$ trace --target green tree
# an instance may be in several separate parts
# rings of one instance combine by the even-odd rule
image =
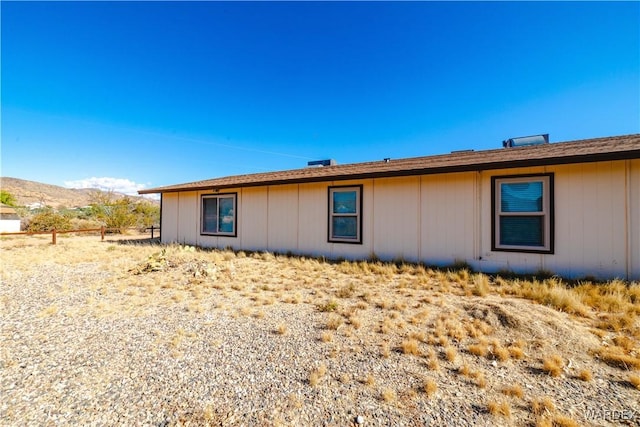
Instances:
[[[10,206],[16,206],[17,201],[16,200],[14,196],[10,193],[4,190],[0,190],[0,203]]]
[[[111,191],[107,192],[100,191],[96,191],[91,194],[91,217],[100,221],[105,227],[122,231],[127,228],[133,227],[146,228],[159,223],[160,207],[144,200],[140,201],[136,201],[128,197],[120,197]]]
[[[137,219],[137,223],[138,227],[142,228],[146,228],[150,227],[159,223],[160,214],[160,210],[159,206],[158,206],[146,201],[140,201],[135,205],[134,212]]]
[[[130,198],[128,197],[123,197],[123,198],[108,201],[102,204],[92,204],[92,209],[95,217],[104,223],[105,227],[112,229],[118,229],[121,233],[127,228],[135,226],[137,218],[134,212],[135,207]]]

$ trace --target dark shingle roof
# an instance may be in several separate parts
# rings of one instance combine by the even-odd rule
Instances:
[[[450,154],[382,161],[349,164],[232,176],[154,188],[138,191],[142,194],[211,189],[217,189],[297,183],[331,181],[385,177],[420,175],[451,172],[472,171],[507,168],[589,162],[607,160],[616,160],[640,158],[640,134],[627,135],[513,148],[478,151],[455,152]]]

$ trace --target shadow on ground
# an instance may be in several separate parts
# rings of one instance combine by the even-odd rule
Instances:
[[[137,238],[135,239],[120,239],[114,242],[120,245],[128,245],[149,246],[160,245],[160,238]],[[113,242],[115,241],[110,241]]]

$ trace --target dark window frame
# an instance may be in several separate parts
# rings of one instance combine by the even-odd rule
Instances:
[[[232,192],[228,193],[220,193],[202,194],[200,198],[200,235],[207,236],[232,237],[237,237],[238,224],[237,221],[238,201],[237,192]],[[204,231],[204,199],[215,198],[219,200],[220,198],[233,198],[233,232],[212,232]],[[218,202],[218,216],[219,214],[219,201]]]
[[[358,184],[356,185],[330,186],[328,188],[328,208],[327,215],[328,213],[327,232],[327,241],[330,243],[357,244],[362,244],[363,218],[363,184]],[[332,236],[332,220],[335,215],[332,211],[332,195],[335,190],[346,190],[348,189],[352,189],[358,192],[356,196],[358,200],[357,205],[358,210],[355,216],[357,219],[357,234],[356,239],[337,238]]]
[[[554,186],[554,173],[538,173],[536,174],[526,174],[495,176],[491,176],[491,250],[498,252],[538,253],[541,254],[555,254],[555,245]],[[543,199],[545,190],[548,194],[548,206],[543,211],[545,231],[542,237],[546,237],[546,229],[548,229],[548,245],[527,247],[525,246],[518,246],[500,245],[496,238],[499,233],[498,225],[499,205],[497,186],[500,182],[512,180],[526,179],[529,178],[533,181],[537,178],[544,178],[543,183]],[[544,184],[547,181],[548,185]]]

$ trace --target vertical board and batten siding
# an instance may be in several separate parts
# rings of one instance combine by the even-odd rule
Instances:
[[[312,184],[301,184],[298,188],[298,232],[297,249],[299,253],[311,256],[328,256],[331,252],[331,245],[327,242],[328,206],[328,196],[327,183],[316,183]]]
[[[163,243],[176,242],[178,241],[178,218],[179,210],[178,212],[179,205],[178,201],[181,193],[164,193],[161,198],[162,206],[161,210],[162,214],[161,221],[161,240]]]
[[[267,224],[268,242],[267,249],[271,251],[285,252],[289,251],[296,252],[298,245],[299,222],[298,221],[298,184],[288,185],[270,186],[268,189],[268,198],[267,202],[268,216]]]
[[[464,260],[468,262],[476,257],[477,237],[475,231],[478,204],[476,188],[476,172],[429,175],[421,177],[421,192],[420,201],[421,205],[420,252],[421,259],[437,265],[447,265],[459,260]]]
[[[373,184],[373,209],[365,213],[373,216],[373,252],[379,257],[385,259],[401,259],[414,262],[419,260],[420,198],[420,177],[409,177],[407,178],[387,178],[375,180]]]
[[[506,270],[523,273],[547,270],[563,276],[576,278],[583,277],[640,279],[640,160],[630,160],[429,175],[424,176],[297,184],[242,188],[220,192],[237,192],[237,237],[200,236],[200,196],[211,192],[190,192],[168,193],[163,194],[162,241],[184,243],[210,247],[287,252],[334,258],[365,259],[374,254],[384,260],[403,259],[437,265],[450,265],[457,261],[466,261],[475,269],[487,272]],[[491,251],[492,176],[554,173],[554,217],[555,235],[554,254]],[[328,190],[330,186],[362,185],[362,244],[328,243]]]
[[[178,203],[178,242],[185,244],[197,244],[200,231],[199,197],[197,192],[194,191],[190,192],[184,192],[180,193]]]
[[[240,244],[235,244],[239,249],[254,250],[265,250],[268,246],[268,220],[269,216],[268,207],[268,187],[250,187],[238,190],[238,237]]]
[[[634,278],[640,281],[640,159],[636,159],[627,161],[628,167],[628,185],[627,192],[629,200],[629,205],[627,209],[627,223],[629,224],[628,251],[628,261],[629,265],[627,278]]]

